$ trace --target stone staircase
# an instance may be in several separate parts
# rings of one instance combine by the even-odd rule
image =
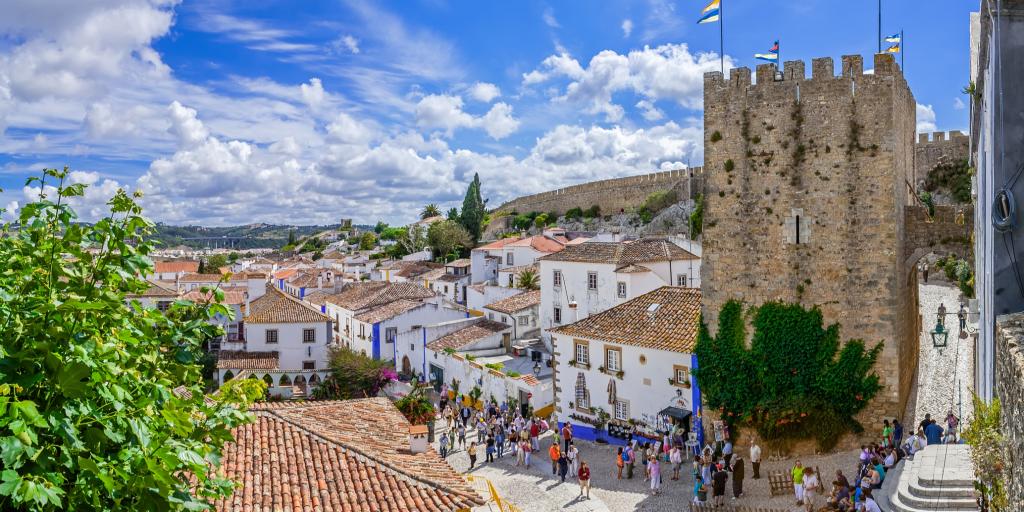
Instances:
[[[974,476],[970,458],[970,445],[931,445],[915,455],[914,459],[904,461],[900,472],[891,476],[896,478],[894,486],[887,477],[883,495],[888,506],[880,501],[883,510],[897,512],[976,512],[980,509],[977,504],[973,485]]]

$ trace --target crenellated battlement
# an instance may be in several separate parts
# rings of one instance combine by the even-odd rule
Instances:
[[[931,138],[929,141],[929,133],[919,133],[917,143],[922,144],[932,142],[966,142],[968,138],[967,134],[957,130],[946,132],[939,131],[931,133]]]
[[[783,65],[782,80],[776,80],[775,73],[778,65],[772,64],[758,65],[754,73],[748,67],[738,67],[729,69],[729,78],[725,79],[721,72],[709,72],[704,75],[705,87],[750,87],[769,86],[780,82],[807,81],[804,61],[785,61]],[[811,77],[808,81],[830,81],[838,78],[863,79],[870,77],[903,76],[892,54],[874,54],[873,59],[874,69],[869,73],[864,72],[863,56],[859,55],[842,55],[840,74],[836,76],[834,60],[830,57],[814,58],[811,62]]]

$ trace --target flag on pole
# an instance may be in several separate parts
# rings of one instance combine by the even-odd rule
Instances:
[[[777,39],[771,49],[767,53],[759,54],[755,54],[754,58],[767,61],[777,63],[779,58],[779,42]]]
[[[900,52],[900,44],[896,44],[889,47],[885,50],[885,53],[896,53]]]
[[[713,0],[703,9],[701,18],[697,22],[698,24],[718,22],[720,18],[720,0]]]
[[[892,35],[888,36],[884,39],[885,42],[894,43],[900,43],[901,41],[901,33],[897,33]]]

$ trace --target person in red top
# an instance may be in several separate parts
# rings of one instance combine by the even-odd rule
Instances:
[[[563,450],[568,451],[573,436],[571,426],[569,422],[565,422],[565,423],[561,430],[561,434],[564,442],[564,446]]]
[[[589,466],[586,462],[581,460],[580,463],[580,468],[578,472],[578,476],[580,488],[580,497],[583,497],[585,492],[586,499],[589,499],[590,482],[590,470]]]
[[[535,418],[531,423],[530,430],[530,438],[532,449],[535,451],[539,450],[539,446],[538,439],[540,432],[540,427],[538,419]]]

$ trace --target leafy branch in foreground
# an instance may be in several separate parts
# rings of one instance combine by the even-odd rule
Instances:
[[[126,299],[126,295],[140,294],[150,286],[142,276],[152,274],[151,245],[145,241],[155,226],[141,215],[141,207],[122,190],[109,201],[110,214],[94,224],[79,223],[69,203],[85,193],[85,185],[68,183],[69,171],[49,169],[26,183],[41,190],[38,200],[24,206],[15,225],[5,224],[0,235],[0,339],[0,448],[4,468],[0,476],[0,510],[194,510],[208,508],[212,499],[230,494],[233,484],[216,473],[223,444],[231,440],[230,429],[251,419],[229,396],[205,400],[200,361],[204,341],[221,333],[207,320],[217,313],[230,317],[231,310],[219,303],[224,293],[214,289],[215,303],[175,302],[165,313]]]

